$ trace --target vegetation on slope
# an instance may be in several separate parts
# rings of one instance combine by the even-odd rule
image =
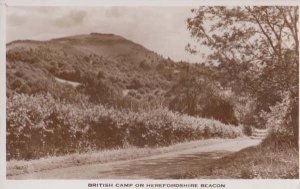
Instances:
[[[209,165],[199,168],[199,171],[177,176],[187,178],[201,177],[260,178],[296,178],[300,175],[298,171],[299,97],[299,52],[298,25],[299,7],[277,7],[273,6],[253,7],[201,7],[192,10],[193,16],[187,19],[187,26],[196,42],[211,49],[205,62],[214,66],[206,66],[199,64],[176,63],[122,37],[111,34],[99,34],[81,35],[44,41],[16,41],[7,45],[7,95],[8,99],[7,112],[7,159],[29,159],[52,155],[60,155],[81,151],[116,148],[128,145],[143,147],[163,146],[182,141],[218,137],[232,138],[242,135],[241,128],[233,125],[245,124],[245,133],[251,135],[251,127],[269,128],[271,132],[267,139],[260,145],[217,160],[213,166]],[[77,87],[64,84],[57,79],[78,82]],[[187,49],[194,53],[198,51],[188,44]]]
[[[185,96],[190,93],[182,83],[185,80],[190,81],[190,77],[197,77],[197,79],[209,81],[204,84],[197,86],[197,94],[204,96],[207,94],[206,85],[218,85],[218,80],[208,79],[213,71],[208,67],[197,64],[192,65],[187,63],[181,62],[176,63],[169,59],[165,59],[157,54],[119,36],[114,35],[91,33],[93,34],[61,38],[43,42],[33,41],[16,41],[7,45],[7,96],[12,96],[14,92],[27,94],[50,93],[54,98],[64,99],[68,101],[75,102],[81,97],[88,98],[90,102],[111,106],[122,109],[130,109],[135,111],[141,108],[150,108],[158,105],[162,105],[176,111],[194,116],[198,116],[217,119],[225,123],[238,124],[233,111],[222,111],[228,113],[224,115],[217,115],[216,110],[223,108],[222,104],[232,110],[234,105],[231,100],[225,99],[218,94],[224,91],[219,89],[211,101],[218,101],[219,105],[214,105],[214,107],[210,107],[210,103],[206,103],[204,109],[198,107],[196,111],[190,111],[195,107],[182,107],[182,105],[194,103],[187,103],[188,98],[176,98],[179,96]],[[58,78],[81,83],[77,88],[65,85],[56,81],[54,77]],[[210,109],[213,113],[205,114],[206,109]],[[181,85],[184,90],[179,89]],[[230,116],[230,120],[225,119]],[[204,104],[203,98],[201,103]]]

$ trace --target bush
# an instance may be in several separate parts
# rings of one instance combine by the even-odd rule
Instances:
[[[222,91],[218,85],[209,81],[204,78],[200,78],[193,76],[191,76],[187,73],[182,75],[178,82],[167,94],[173,96],[170,101],[169,106],[170,109],[176,111],[187,114],[193,116],[199,116],[209,118],[217,119],[226,124],[238,125],[238,121],[235,114],[233,104],[224,96],[225,91]]]
[[[265,139],[263,140],[262,145],[263,147],[268,148],[269,148],[275,151],[278,150],[282,150],[286,149],[297,148],[297,143],[296,145],[293,139],[293,135],[290,133],[278,131],[272,130],[271,131]]]
[[[243,128],[243,133],[248,136],[251,136],[253,132],[252,127],[249,125],[244,125]]]
[[[298,136],[299,120],[298,122],[299,117],[298,102],[298,98],[293,99],[289,93],[287,92],[286,92],[282,94],[282,100],[278,102],[273,106],[270,107],[270,111],[269,112],[265,112],[263,111],[260,116],[264,119],[266,123],[266,127],[272,130],[274,134],[274,138],[280,139],[276,137],[275,136],[280,135],[289,136],[290,139],[293,140],[294,145],[298,146]]]
[[[135,89],[136,90],[142,87],[143,87],[143,85],[141,81],[137,79],[133,79],[130,84],[127,88],[128,89]]]
[[[53,98],[50,94],[44,95],[41,94],[37,95],[15,94],[7,100],[7,159],[34,159],[49,155],[60,155],[91,150],[106,149],[131,145],[142,147],[147,146],[164,146],[183,141],[210,138],[214,137],[231,138],[237,137],[242,135],[242,128],[231,125],[227,125],[215,120],[200,118],[172,112],[167,109],[159,108],[147,111],[143,110],[138,112],[122,111],[112,108],[107,108],[101,105],[93,105],[84,100],[76,103],[72,103]]]

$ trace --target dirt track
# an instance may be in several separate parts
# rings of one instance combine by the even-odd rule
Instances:
[[[8,177],[8,179],[83,179],[172,179],[177,174],[192,170],[198,167],[213,163],[217,159],[225,156],[229,154],[251,146],[257,145],[262,140],[256,139],[243,138],[239,139],[225,140],[221,142],[217,141],[213,143],[204,145],[200,145],[195,148],[195,147],[168,153],[131,160],[110,162],[111,163],[82,165],[80,166],[57,169],[19,175]]]

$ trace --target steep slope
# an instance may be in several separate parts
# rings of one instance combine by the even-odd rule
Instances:
[[[106,90],[110,89],[113,94],[117,96],[130,96],[135,99],[150,98],[163,94],[175,81],[175,77],[178,73],[174,62],[165,59],[161,56],[135,43],[117,35],[92,33],[88,35],[80,35],[55,39],[47,41],[32,41],[30,40],[16,41],[7,44],[7,80],[8,96],[14,91],[21,93],[34,93],[47,91],[56,95],[61,96],[60,91],[64,88],[70,92],[76,90],[70,85],[66,86],[67,82],[58,82],[62,79],[79,83],[81,87],[78,86],[75,93],[86,93],[88,88],[94,88],[97,90],[88,92],[89,94],[99,90],[100,85]]]
[[[218,90],[214,88],[210,89],[207,85],[215,81],[207,79],[207,75],[211,75],[209,68],[199,65],[194,65],[182,62],[176,63],[122,37],[110,34],[92,34],[74,36],[44,41],[17,41],[7,44],[7,142],[7,158],[26,159],[38,158],[48,154],[59,155],[92,149],[106,149],[118,147],[122,147],[127,144],[141,147],[146,146],[168,145],[177,142],[214,137],[234,138],[241,135],[241,128],[228,124],[224,124],[218,115],[202,114],[203,110],[222,109],[223,101],[207,97]],[[213,100],[217,102],[216,106],[211,107],[207,105]],[[202,116],[210,119],[198,118]],[[219,121],[213,120],[215,116]],[[203,96],[208,98],[197,98]],[[195,113],[190,111],[196,109]]]
[[[72,101],[77,101],[83,98],[87,98],[94,103],[108,104],[113,106],[129,108],[150,107],[161,105],[169,106],[170,102],[175,100],[176,105],[183,100],[177,99],[180,95],[189,93],[190,85],[196,86],[198,92],[205,93],[204,87],[193,84],[194,79],[206,81],[206,78],[211,77],[214,71],[204,65],[194,64],[189,64],[184,62],[176,63],[170,59],[166,59],[160,55],[147,49],[142,46],[124,38],[113,34],[104,34],[92,33],[88,35],[79,35],[54,39],[46,41],[19,40],[7,44],[7,96],[11,96],[13,92],[30,94],[41,93],[50,93],[55,97]],[[210,78],[209,83],[214,82]],[[183,101],[184,107],[187,102]]]

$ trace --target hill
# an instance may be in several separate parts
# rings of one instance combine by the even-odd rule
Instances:
[[[106,104],[124,106],[141,106],[143,102],[159,104],[166,103],[174,96],[174,85],[179,82],[185,74],[189,67],[194,67],[189,74],[196,74],[196,72],[207,72],[208,69],[200,65],[192,65],[185,63],[175,63],[170,59],[166,59],[160,55],[147,49],[142,46],[124,38],[113,34],[106,34],[92,33],[88,35],[79,35],[54,39],[46,41],[21,40],[12,42],[7,45],[7,96],[11,96],[12,92],[32,94],[44,92],[50,93],[56,97],[76,100],[78,95],[84,95],[92,101]]]
[[[237,121],[233,108],[218,81],[214,78],[217,70],[198,64],[190,64],[183,62],[175,62],[162,56],[120,36],[109,34],[99,34],[94,33],[87,35],[80,35],[43,41],[34,41],[30,40],[16,41],[7,44],[7,159],[34,159],[42,157],[48,154],[55,155],[63,155],[76,152],[123,147],[129,145],[141,147],[150,146],[164,146],[188,140],[195,140],[219,137],[224,138],[234,138],[242,135],[242,127],[237,127]]]

